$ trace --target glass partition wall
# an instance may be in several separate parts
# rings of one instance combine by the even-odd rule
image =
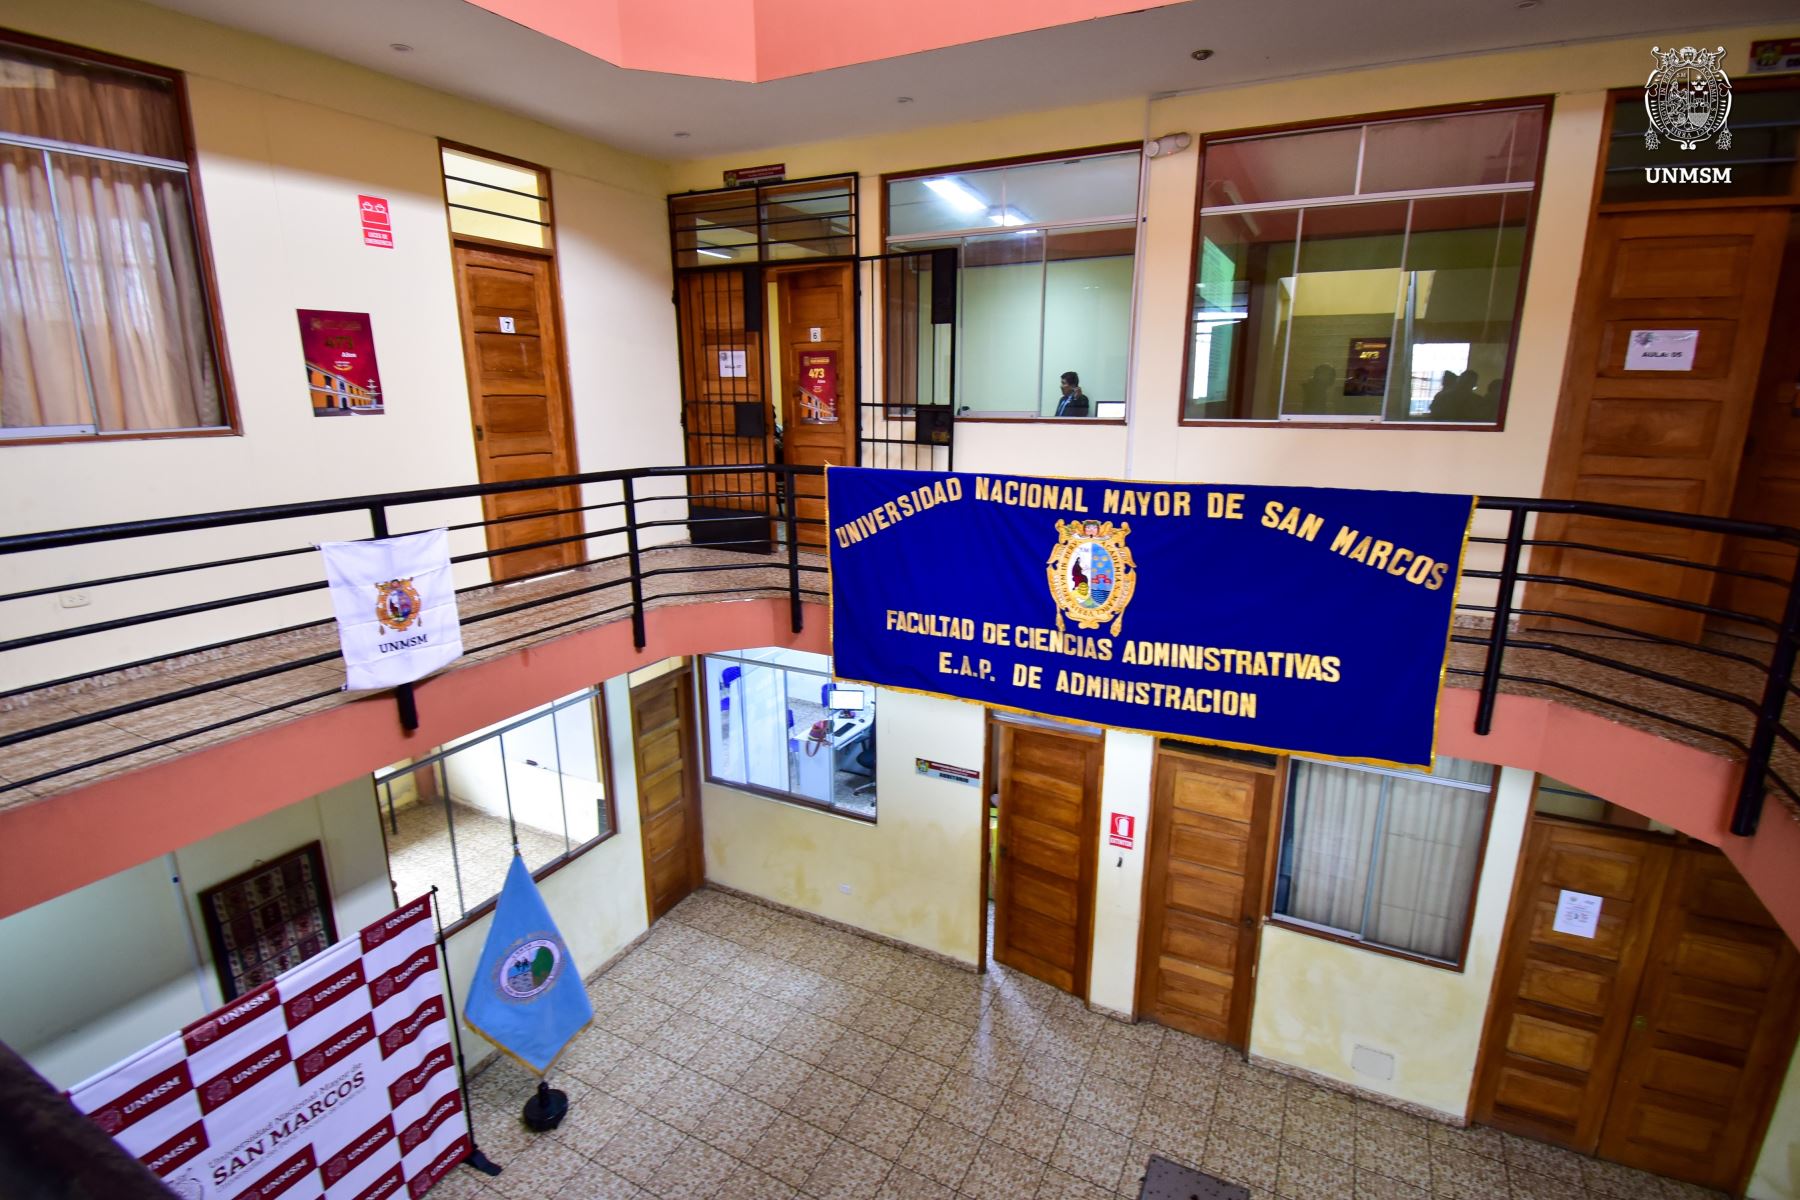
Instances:
[[[1525,251],[1535,199],[1546,108],[1533,104],[1276,134],[1212,139],[1203,150],[1189,369],[1183,419],[1371,423],[1496,424],[1501,416],[1523,285]]]
[[[1083,154],[1012,165],[948,170],[888,179],[886,186],[887,246],[895,252],[955,248],[960,260],[955,393],[960,417],[1123,419],[1129,364],[1140,154],[1136,150]],[[1071,372],[1075,377],[1072,390],[1062,385]]]

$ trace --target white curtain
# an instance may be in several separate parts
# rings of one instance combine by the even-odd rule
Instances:
[[[1355,933],[1361,930],[1369,877],[1370,857],[1384,776],[1320,763],[1296,762],[1292,783],[1290,888],[1286,915]]]
[[[17,428],[90,424],[93,420],[88,400],[75,322],[52,214],[49,183],[42,152],[0,145],[0,427]]]

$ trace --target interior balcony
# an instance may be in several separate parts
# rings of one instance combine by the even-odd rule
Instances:
[[[820,523],[781,512],[781,500],[798,468],[705,469],[668,467],[335,500],[0,538],[12,585],[0,602],[18,633],[0,643],[0,837],[9,865],[0,875],[0,916],[23,909],[591,684],[663,658],[773,644],[830,654],[827,569]],[[1790,936],[1800,936],[1800,801],[1800,738],[1784,716],[1795,646],[1791,581],[1634,552],[1621,530],[1677,526],[1792,548],[1800,533],[1715,519],[1551,501],[1484,498],[1467,555],[1439,713],[1438,753],[1543,773],[1726,852]],[[443,525],[451,528],[466,652],[453,667],[398,693],[347,694],[314,541]],[[495,540],[505,518],[445,522],[457,503],[553,486],[579,488],[586,534],[540,542]],[[1742,610],[1600,583],[1593,562],[1644,558],[1701,577],[1734,573],[1762,594]],[[89,600],[101,619],[56,622],[70,610],[45,601],[72,595]],[[1576,543],[1552,524],[1577,518],[1608,530]],[[550,551],[557,562],[496,583],[509,567]],[[1647,633],[1672,613],[1698,634]],[[696,518],[688,503],[703,491],[708,510],[738,514]]]

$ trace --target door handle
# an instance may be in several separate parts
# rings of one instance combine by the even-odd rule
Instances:
[[[484,431],[482,425],[474,425],[474,432],[475,438],[478,442],[484,440]]]

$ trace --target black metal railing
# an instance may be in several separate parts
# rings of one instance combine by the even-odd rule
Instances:
[[[600,621],[629,618],[635,646],[646,647],[645,611],[665,599],[745,594],[743,586],[704,587],[705,575],[757,567],[771,572],[767,591],[787,594],[793,630],[804,628],[804,602],[828,600],[824,565],[804,559],[802,543],[823,543],[820,522],[798,517],[775,498],[794,495],[794,475],[818,474],[818,467],[734,465],[646,468],[278,505],[0,538],[0,563],[15,586],[0,595],[0,803],[7,793],[336,695],[339,687],[305,692],[90,757],[74,751],[24,771],[8,767],[9,750],[225,690],[339,661],[313,542],[443,526],[441,507],[510,493],[570,489],[583,502],[556,510],[592,527],[577,533],[453,553],[453,564],[576,545],[582,561],[499,583],[471,583],[459,595],[481,594],[463,630],[495,630],[468,654],[485,652]],[[1731,828],[1748,837],[1769,790],[1800,809],[1800,738],[1784,721],[1800,634],[1800,555],[1784,577],[1643,549],[1647,538],[1675,533],[1776,545],[1784,557],[1800,549],[1800,530],[1741,521],[1571,501],[1481,497],[1479,510],[1504,515],[1505,532],[1471,537],[1447,681],[1478,691],[1475,732],[1490,730],[1501,692],[1511,687],[1568,697],[1571,703],[1668,729],[1744,763]],[[31,709],[40,700],[97,675],[127,672],[157,681],[159,670],[266,641],[310,633],[318,651],[235,669],[219,664],[202,679],[168,669],[165,680],[131,688],[116,702],[74,712],[52,703],[36,719]],[[1723,577],[1775,589],[1760,612],[1741,611],[1712,601],[1712,587],[1669,587],[1666,592],[1623,586],[1616,571],[1578,564],[1633,564],[1695,580]],[[130,610],[86,622],[5,635],[25,602],[78,593],[122,597],[109,608]],[[183,537],[298,522],[307,533],[297,547],[288,525],[270,536],[287,544],[255,552],[177,561]],[[56,555],[106,542],[145,548],[139,568],[84,578],[60,567]],[[136,631],[170,630],[168,646],[147,653],[111,653],[101,639]],[[10,669],[46,647],[87,647],[78,670],[48,671],[41,662]],[[219,573],[288,571],[297,578],[222,595]],[[239,622],[231,636],[210,642],[182,634],[179,625],[234,612]],[[518,520],[538,520],[546,513],[448,523],[466,541]],[[1581,541],[1544,532],[1542,525],[1579,521],[1596,531]],[[697,532],[711,522],[746,537],[746,519],[760,528],[742,544]],[[1693,630],[1691,637],[1658,632],[1656,618],[1679,615]],[[403,724],[417,725],[409,687],[396,691]],[[1570,598],[1599,599],[1624,614],[1618,620]],[[668,556],[670,548],[743,554]],[[491,623],[544,610],[510,629]],[[515,599],[510,585],[537,582]]]

